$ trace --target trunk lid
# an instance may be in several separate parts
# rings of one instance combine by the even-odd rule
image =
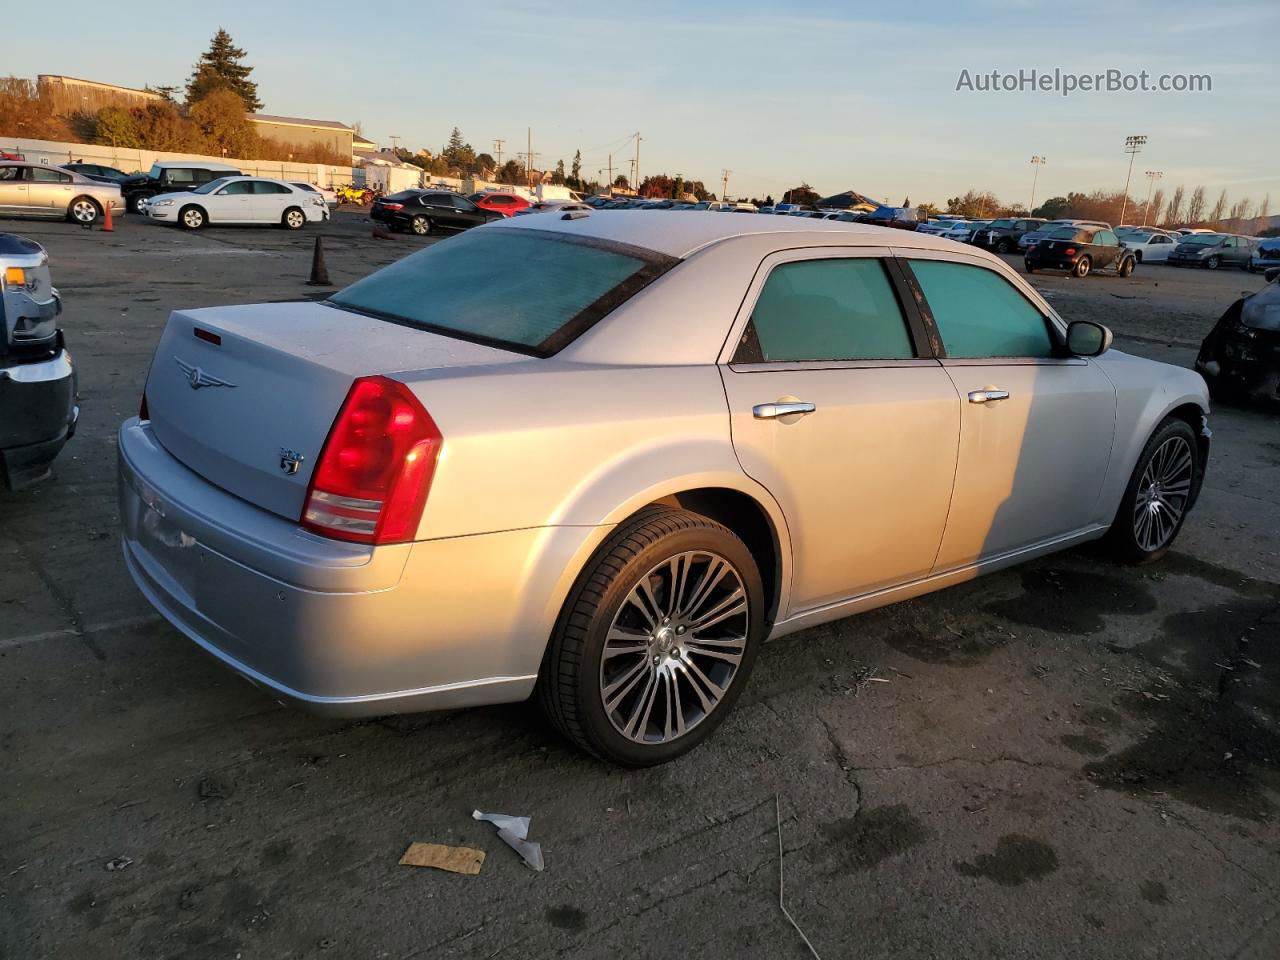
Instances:
[[[338,410],[355,378],[380,374],[395,378],[397,371],[423,371],[528,362],[525,356],[406,327],[309,301],[176,311],[171,315],[152,362],[145,392],[154,435],[170,454],[210,482],[262,508],[295,521],[300,516],[311,475]]]

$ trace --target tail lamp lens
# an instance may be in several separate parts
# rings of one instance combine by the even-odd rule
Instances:
[[[1072,247],[1068,247],[1064,252],[1066,256],[1071,257],[1076,255],[1076,248]]]
[[[314,472],[301,519],[303,527],[329,537],[372,544],[412,541],[422,514],[443,440],[435,423],[406,385],[381,376],[355,380],[328,436]]]

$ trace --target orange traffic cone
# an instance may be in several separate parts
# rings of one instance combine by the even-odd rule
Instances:
[[[112,205],[110,201],[103,204],[104,216],[101,230],[104,232],[114,232],[112,213]]]

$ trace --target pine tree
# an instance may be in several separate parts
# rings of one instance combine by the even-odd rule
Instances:
[[[246,55],[245,51],[235,46],[229,34],[220,27],[212,40],[209,48],[194,65],[193,72],[186,88],[188,104],[192,104],[202,99],[215,89],[222,87],[229,88],[243,100],[247,111],[253,112],[261,109],[263,105],[257,94],[257,85],[248,78],[253,69],[240,62]]]
[[[581,154],[580,150],[576,150],[571,167],[570,178],[570,182],[576,186],[581,186]]]

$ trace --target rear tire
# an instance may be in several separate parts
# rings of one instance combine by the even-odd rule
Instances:
[[[1029,263],[1024,261],[1024,266],[1026,273],[1031,274],[1035,273],[1036,268]]]
[[[92,197],[86,196],[79,196],[74,199],[68,207],[66,216],[69,221],[85,226],[93,226],[102,215],[102,209]]]
[[[1184,420],[1167,417],[1153,433],[1139,457],[1108,535],[1109,544],[1114,555],[1121,561],[1138,564],[1154,561],[1168,551],[1181,529],[1201,480],[1196,434]]]
[[[1010,252],[1010,245],[1008,239],[1001,239],[997,244],[995,249],[998,254],[1006,254]]]
[[[432,223],[429,218],[423,215],[416,215],[411,219],[410,224],[411,230],[415,235],[424,236],[429,235],[432,230]]]
[[[203,209],[195,205],[189,205],[182,208],[179,214],[178,221],[183,228],[194,231],[203,228],[207,222],[207,217]]]
[[[1072,271],[1072,275],[1078,278],[1082,278],[1087,277],[1091,269],[1091,258],[1087,256],[1083,256],[1077,262]]]
[[[140,194],[134,194],[129,196],[126,203],[127,209],[130,213],[138,214],[142,213],[139,205],[143,200],[147,199],[146,195]]]
[[[727,528],[703,516],[674,508],[652,507],[622,524],[589,561],[565,604],[543,659],[536,696],[554,725],[577,746],[599,758],[627,767],[644,767],[672,760],[699,745],[722,722],[745,686],[765,633],[763,588],[755,560],[741,540]]]

